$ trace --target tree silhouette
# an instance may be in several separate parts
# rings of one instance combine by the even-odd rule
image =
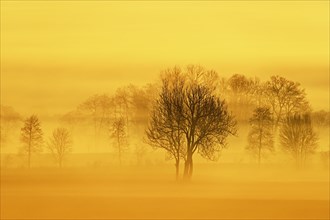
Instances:
[[[130,85],[128,88],[130,93],[131,115],[131,119],[132,123],[135,127],[138,132],[144,130],[140,128],[144,128],[147,124],[150,114],[151,104],[155,98],[158,93],[156,90],[155,86],[151,84],[148,84],[148,85],[142,88],[136,87],[138,86]]]
[[[271,107],[272,113],[274,114],[275,126],[277,128],[280,122],[288,115],[300,112],[306,112],[309,110],[309,106],[305,93],[304,89],[301,89],[299,83],[290,81],[282,77],[278,76],[272,76],[270,81],[266,82],[266,96],[268,103]]]
[[[62,168],[64,158],[66,155],[72,151],[72,141],[70,133],[66,128],[58,128],[53,131],[53,132],[52,136],[47,144],[48,147],[52,154],[55,158],[60,168],[61,166]]]
[[[115,141],[115,145],[118,150],[118,155],[120,166],[122,163],[122,156],[128,145],[127,137],[125,120],[124,117],[120,117],[115,119],[110,129],[110,138],[111,138]]]
[[[182,127],[184,123],[184,119],[181,111],[183,110],[183,92],[186,78],[181,73],[181,69],[177,67],[173,67],[175,68],[166,70],[162,79],[162,89],[158,99],[156,100],[151,117],[150,124],[146,132],[148,143],[157,148],[162,148],[167,151],[169,158],[175,158],[176,178],[178,181],[179,175],[180,158],[184,158],[185,154],[182,143],[183,143],[184,134],[182,131]]]
[[[0,127],[0,148],[2,148],[6,146],[7,143],[11,141],[11,138],[16,134],[12,134],[15,132],[13,132],[17,126],[21,122],[22,118],[19,113],[16,112],[12,107],[0,105],[0,116],[1,120]]]
[[[284,150],[292,155],[296,161],[297,168],[305,166],[306,161],[308,155],[314,153],[317,146],[317,136],[313,129],[310,114],[294,114],[286,117],[286,118],[280,130],[280,142]]]
[[[110,120],[112,112],[111,113],[111,108],[114,104],[113,103],[113,99],[107,95],[105,94],[101,95],[95,94],[97,95],[92,96],[79,106],[78,109],[88,114],[92,120],[93,121],[94,133],[94,148],[97,148],[98,144],[99,134],[100,136],[101,129],[106,127]],[[90,147],[88,149],[90,152]]]
[[[260,166],[262,154],[267,150],[269,151],[273,151],[274,149],[273,134],[273,120],[269,108],[263,107],[259,107],[254,110],[254,114],[253,115],[250,119],[250,123],[251,129],[248,135],[248,145],[246,149],[254,154],[258,159],[258,165]]]
[[[259,81],[256,77],[255,79],[246,77],[245,75],[239,74],[235,74],[229,78],[227,83],[228,103],[229,108],[235,114],[236,120],[241,121],[247,121],[250,116],[251,116],[254,109],[257,105],[258,99],[257,94],[259,87]]]
[[[233,94],[238,99],[243,98],[240,96],[248,95],[251,91],[253,89],[252,84],[253,86],[253,82],[250,78],[249,80],[245,75],[239,74],[235,74],[229,78],[228,82],[229,88]]]
[[[173,74],[169,74],[163,81],[162,88],[162,92],[159,97],[156,105],[154,106],[150,125],[147,131],[147,136],[150,141],[158,142],[157,145],[163,147],[174,156],[180,154],[180,149],[184,149],[185,166],[184,167],[184,175],[185,179],[191,179],[193,171],[193,156],[196,151],[202,156],[208,159],[213,160],[217,159],[217,154],[226,144],[226,139],[228,135],[237,133],[235,127],[236,123],[233,118],[228,112],[226,103],[214,94],[214,87],[209,84],[204,74],[208,72],[200,67],[188,66],[185,73],[181,73],[177,68],[173,68]],[[179,84],[178,89],[170,87],[167,83],[173,77]],[[181,144],[186,147],[181,148]]]
[[[127,131],[127,137],[129,134],[129,112],[130,96],[129,92],[127,88],[118,88],[116,91],[114,98],[115,113],[115,117],[117,117],[119,114],[119,117],[124,117]]]
[[[320,127],[329,127],[330,125],[330,112],[328,111],[321,110],[321,111],[312,112],[311,115],[312,121],[315,126]]]
[[[33,115],[29,117],[24,121],[24,125],[21,129],[21,141],[23,144],[23,149],[22,147],[23,152],[27,154],[28,156],[28,167],[32,166],[31,165],[31,157],[32,153],[36,152],[40,152],[43,141],[43,133],[41,129],[40,121],[36,115]]]
[[[217,154],[226,144],[226,139],[228,135],[232,135],[236,133],[235,127],[236,123],[228,112],[226,103],[218,97],[212,94],[211,90],[203,85],[199,84],[192,84],[185,90],[183,103],[185,104],[182,113],[182,117],[186,119],[182,129],[186,139],[186,145],[187,149],[184,176],[188,179],[192,178],[193,168],[193,155],[197,150],[200,155],[208,159],[213,160],[217,159]]]

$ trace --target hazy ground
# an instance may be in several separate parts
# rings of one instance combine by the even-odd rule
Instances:
[[[147,167],[130,167],[88,168],[71,168],[61,169],[49,168],[15,169],[1,169],[1,219],[45,219],[49,218],[56,219],[76,219],[143,218],[195,218],[199,219],[214,218],[238,218],[263,219],[267,218],[276,219],[329,219],[329,175],[326,169],[303,171],[297,171],[293,169],[268,167],[259,170],[246,165],[214,164],[196,164],[194,177],[191,183],[175,182],[173,177],[174,169],[173,165],[167,165]]]

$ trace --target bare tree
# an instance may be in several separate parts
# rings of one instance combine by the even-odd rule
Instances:
[[[144,130],[140,127],[145,127],[147,123],[150,112],[151,104],[153,100],[152,98],[155,92],[150,84],[148,87],[144,88],[140,88],[130,84],[129,89],[130,95],[131,113],[131,117],[132,125],[133,125],[139,130]]]
[[[43,141],[43,133],[41,129],[40,121],[36,115],[33,115],[29,117],[24,121],[24,125],[21,129],[21,141],[23,144],[23,149],[22,147],[23,152],[27,154],[28,156],[28,167],[32,166],[31,165],[31,157],[32,153],[36,152],[40,152]]]
[[[176,179],[178,180],[179,176],[180,159],[185,156],[185,153],[182,146],[184,135],[181,128],[184,122],[181,112],[183,109],[183,92],[186,78],[182,74],[180,68],[176,67],[165,71],[162,79],[162,89],[158,99],[157,99],[153,109],[149,126],[146,131],[147,140],[150,145],[156,148],[162,148],[167,151],[169,158],[175,158]]]
[[[248,135],[248,145],[246,149],[254,154],[258,159],[258,165],[260,166],[262,154],[266,151],[273,151],[274,149],[273,132],[273,122],[269,108],[265,107],[259,107],[254,110],[254,113],[251,119],[250,118],[250,123],[251,129]]]
[[[22,118],[19,113],[16,112],[12,107],[0,105],[0,116],[1,120],[0,127],[1,128],[0,133],[0,148],[2,148],[10,142],[12,137],[13,137],[17,134],[15,134],[15,129],[20,122],[21,122]]]
[[[55,158],[60,168],[61,166],[62,168],[64,157],[72,151],[72,141],[70,133],[66,128],[58,128],[53,131],[53,132],[52,136],[47,144],[48,147],[52,154]]]
[[[127,88],[118,88],[116,91],[114,98],[115,109],[115,117],[117,117],[117,115],[122,116],[124,116],[126,122],[127,136],[129,133],[129,112],[130,96],[129,92]]]
[[[317,136],[313,129],[310,114],[294,114],[286,117],[286,118],[280,130],[280,142],[284,150],[292,155],[296,161],[297,168],[305,166],[306,161],[308,155],[314,153],[317,146]]]
[[[266,97],[273,113],[275,118],[275,127],[277,128],[280,122],[288,115],[300,112],[307,112],[309,109],[309,105],[307,100],[304,89],[301,89],[299,83],[290,81],[282,77],[278,76],[272,76],[270,81],[266,82]]]
[[[68,112],[61,116],[59,120],[60,124],[64,125],[64,127],[67,127],[71,133],[73,132],[77,125],[81,123],[86,119],[84,114],[78,109],[76,109],[76,110]]]
[[[227,110],[227,105],[224,101],[212,94],[212,91],[208,88],[199,84],[192,84],[187,87],[184,94],[182,117],[185,118],[185,124],[181,127],[185,137],[186,149],[187,149],[184,174],[185,178],[189,180],[192,176],[193,170],[193,154],[198,150],[199,155],[211,160],[216,160],[221,149],[226,146],[226,140],[227,136],[236,134],[236,123]]]
[[[156,146],[164,148],[174,156],[180,154],[184,148],[184,157],[185,161],[184,172],[185,179],[191,179],[193,171],[193,156],[196,151],[202,156],[208,159],[213,160],[217,159],[217,154],[226,144],[226,139],[228,135],[237,133],[235,127],[236,123],[233,118],[228,112],[226,103],[215,95],[214,88],[207,83],[208,82],[203,75],[208,72],[200,67],[188,66],[184,74],[177,68],[172,69],[173,74],[168,75],[163,82],[161,95],[159,97],[157,103],[154,107],[150,125],[147,131],[147,136],[150,141],[156,142]],[[183,81],[177,89],[170,87],[167,83],[173,77],[178,83],[182,80],[177,80],[182,77]]]
[[[125,120],[124,117],[120,117],[115,119],[110,130],[110,138],[111,138],[115,141],[115,145],[118,150],[118,155],[120,166],[122,163],[122,156],[128,145],[127,137]]]
[[[106,128],[106,125],[109,123],[112,112],[111,113],[111,108],[114,104],[112,98],[105,94],[101,95],[95,95],[89,98],[83,103],[78,107],[78,110],[85,112],[92,118],[94,130],[94,148],[97,148],[99,136],[102,128]],[[90,148],[87,149],[90,150]]]
[[[330,126],[330,112],[328,111],[321,110],[319,111],[313,112],[311,113],[312,121],[314,125],[321,128],[328,127]]]
[[[228,81],[229,87],[229,88],[235,97],[236,95],[237,99],[243,98],[241,96],[249,94],[252,88],[252,86],[251,86],[253,82],[252,80],[247,78],[245,75],[239,74],[234,74],[234,75],[230,77]]]
[[[253,78],[255,79],[251,79],[250,90],[249,95],[250,93],[252,104],[253,102],[254,107],[258,107],[269,106],[265,97],[266,95],[266,83],[259,81],[261,80],[257,77]]]
[[[233,74],[228,80],[227,86],[228,100],[228,105],[230,110],[232,110],[235,116],[238,121],[248,121],[249,117],[253,114],[253,109],[260,104],[260,97],[259,93],[261,92],[260,87],[260,82],[258,78],[249,78],[244,75],[240,74]]]

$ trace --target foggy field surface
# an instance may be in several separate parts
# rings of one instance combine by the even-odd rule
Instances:
[[[313,169],[302,171],[286,168],[267,167],[259,169],[244,165],[218,164],[196,164],[196,172],[191,182],[174,182],[173,164],[135,167],[134,166],[91,168],[65,168],[61,169],[49,168],[11,169],[1,169],[1,219],[118,219],[141,219],[172,218],[205,219],[209,218],[220,219],[323,219],[329,219],[329,175],[326,169],[317,172]]]

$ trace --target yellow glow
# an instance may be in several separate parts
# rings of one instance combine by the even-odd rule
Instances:
[[[267,79],[270,75],[278,74],[299,82],[305,87],[314,109],[329,109],[328,100],[329,76],[328,72],[329,56],[329,1],[323,1],[264,1],[229,2],[225,1],[197,2],[172,2],[62,1],[1,1],[1,94],[2,102],[14,106],[21,111],[27,110],[33,112],[44,110],[50,113],[59,113],[69,110],[92,93],[113,91],[116,87],[130,83],[142,85],[157,79],[160,70],[177,64],[181,65],[196,63],[215,69],[224,77],[238,72]],[[66,99],[61,99],[64,94]]]
[[[145,127],[147,110],[139,106],[147,103],[137,89],[136,112],[124,114],[124,104],[120,103],[119,113],[128,123],[126,130],[128,138],[121,165],[121,151],[111,136],[112,122],[107,118],[96,119],[94,109],[82,113],[74,110],[91,96],[95,94],[113,93],[117,88],[131,84],[139,86],[157,82],[161,71],[175,65],[197,64],[218,72],[220,76],[228,78],[236,73],[259,78],[264,82],[274,75],[280,75],[290,80],[301,83],[314,110],[329,110],[329,1],[221,1],[99,1],[71,0],[19,1],[1,0],[1,105],[12,106],[6,110],[17,117],[16,111],[24,118],[36,113],[40,119],[45,141],[42,154],[32,153],[31,168],[26,167],[27,157],[20,150],[23,145],[19,138],[23,122],[18,119],[1,124],[2,139],[0,151],[0,218],[9,219],[135,219],[212,219],[329,219],[329,169],[328,165],[329,139],[329,127],[317,126],[318,147],[305,170],[293,169],[294,160],[281,149],[279,140],[275,139],[275,152],[264,158],[260,168],[246,151],[247,139],[250,127],[246,121],[238,123],[238,135],[228,138],[228,148],[221,151],[220,162],[210,162],[196,152],[194,158],[194,175],[191,183],[182,180],[186,157],[180,159],[180,177],[178,182],[174,181],[174,160],[165,160],[168,156],[164,149],[154,149],[146,143]],[[72,135],[72,149],[59,169],[48,147],[52,133],[59,125],[64,126]],[[110,104],[117,120],[117,106],[107,99],[107,109]],[[74,113],[64,121],[58,120],[69,111]],[[118,146],[120,136],[117,132]]]

